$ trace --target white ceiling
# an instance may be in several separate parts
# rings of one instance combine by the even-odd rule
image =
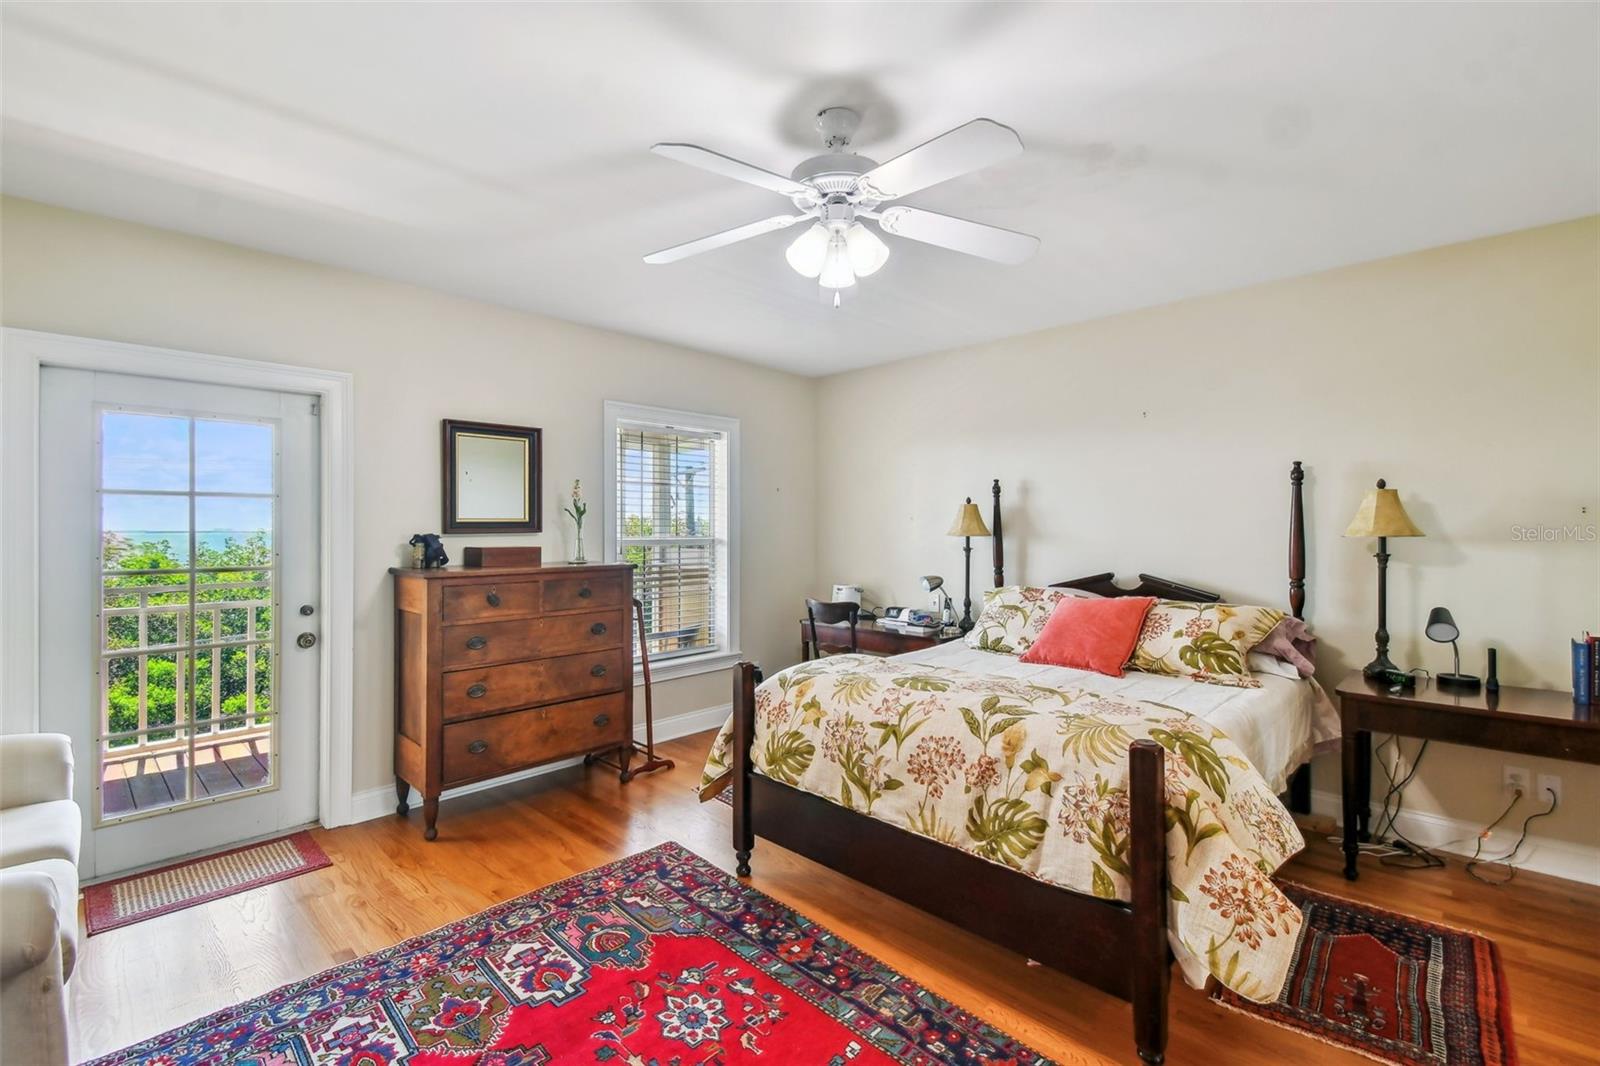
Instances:
[[[1600,8],[1593,4],[793,5],[5,4],[3,11],[3,189],[17,195],[349,268],[812,374],[821,374],[1600,211]],[[978,115],[1014,126],[1028,147],[1023,157],[920,193],[905,202],[1040,235],[1043,249],[1029,264],[1009,268],[893,238],[891,261],[836,312],[783,262],[784,232],[668,266],[645,266],[641,254],[788,209],[786,200],[649,154],[656,140],[693,141],[782,173],[820,149],[810,122],[817,109],[840,103],[865,112],[856,148],[880,161]]]

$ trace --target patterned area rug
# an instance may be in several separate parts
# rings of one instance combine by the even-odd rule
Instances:
[[[1487,938],[1319,893],[1290,882],[1279,886],[1302,909],[1306,924],[1283,992],[1274,1004],[1254,1004],[1219,986],[1211,995],[1224,1005],[1354,1051],[1381,1062],[1414,1066],[1510,1066],[1517,1063],[1503,971],[1495,944]]]
[[[87,931],[92,935],[332,865],[330,860],[307,831],[179,863],[84,889]]]
[[[231,1008],[101,1059],[91,1066],[157,1062],[167,1066],[446,1066],[540,1066],[551,1063],[615,1063],[619,1066],[708,1066],[727,1063],[902,1064],[1048,1064],[1040,1055],[675,844],[668,843],[491,908],[477,915]]]

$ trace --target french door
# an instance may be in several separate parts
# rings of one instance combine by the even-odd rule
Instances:
[[[84,877],[103,876],[315,821],[318,777],[318,433],[313,399],[302,395],[45,367],[40,380],[40,673],[42,726],[72,735],[78,767],[78,800],[85,817]]]

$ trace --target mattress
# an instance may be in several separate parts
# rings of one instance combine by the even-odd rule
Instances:
[[[1120,678],[1071,668],[1025,663],[1015,656],[980,650],[957,641],[894,657],[899,660],[1003,677],[1057,688],[1082,688],[1098,694],[1171,706],[1202,719],[1234,741],[1269,785],[1279,794],[1287,788],[1289,777],[1315,753],[1334,750],[1340,735],[1337,709],[1315,679],[1295,679],[1256,672],[1261,688],[1239,688],[1195,682],[1187,678],[1128,671]]]

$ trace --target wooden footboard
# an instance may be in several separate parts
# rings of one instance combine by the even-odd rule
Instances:
[[[749,876],[756,828],[769,840],[996,943],[1016,951],[1133,1003],[1135,1040],[1142,1061],[1162,1063],[1167,1036],[1167,1004],[1172,959],[1167,938],[1168,899],[1165,817],[1164,750],[1152,740],[1134,741],[1129,751],[1131,902],[1104,900],[1060,888],[755,774],[749,754],[755,726],[756,666],[746,662],[735,667],[733,741],[733,840],[739,876]]]

